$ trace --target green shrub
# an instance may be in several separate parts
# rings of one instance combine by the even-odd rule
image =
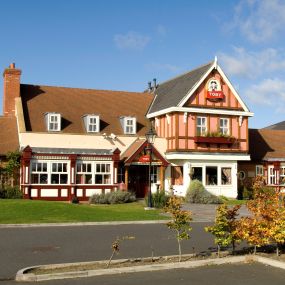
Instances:
[[[20,190],[18,186],[6,186],[5,188],[1,189],[0,190],[0,198],[3,199],[21,199],[23,198],[23,194],[21,190]]]
[[[212,194],[206,190],[202,183],[198,180],[193,180],[190,184],[190,185],[187,191],[186,196],[185,198],[186,202],[192,203],[205,204],[221,204],[223,203],[222,199]]]
[[[157,208],[161,208],[165,207],[170,197],[171,196],[166,195],[165,191],[157,191],[156,193],[152,194],[152,203],[153,207]],[[148,194],[145,198],[145,204],[148,205]]]
[[[238,189],[238,200],[249,200],[253,199],[253,189],[245,186],[240,186]]]
[[[104,194],[105,193],[100,194],[96,194],[92,195],[89,199],[89,203],[92,204],[119,204],[132,202],[136,201],[136,198],[134,194],[130,192],[124,191],[113,191],[115,192],[111,192]]]
[[[79,200],[78,197],[74,196],[73,196],[70,202],[73,204],[79,204]]]

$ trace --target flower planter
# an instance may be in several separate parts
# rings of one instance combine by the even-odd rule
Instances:
[[[215,144],[225,144],[230,145],[234,143],[235,139],[236,138],[224,137],[209,137],[198,136],[194,137],[194,142],[197,143]]]

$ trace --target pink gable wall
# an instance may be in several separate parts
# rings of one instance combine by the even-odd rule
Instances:
[[[167,138],[168,144],[168,150],[195,151],[202,151],[229,152],[233,151],[248,152],[248,118],[244,118],[241,127],[239,124],[239,116],[230,115],[206,114],[188,113],[186,121],[185,123],[184,112],[177,112],[175,113],[169,113],[169,123],[166,115],[158,117],[159,122],[156,128],[159,136]],[[229,87],[222,79],[220,75],[216,71],[209,76],[185,104],[184,107],[196,107],[208,109],[211,108],[236,111],[237,110],[242,110],[242,107],[231,91]],[[207,118],[207,124],[208,132],[215,132],[219,131],[219,126],[220,118],[229,118],[230,135],[236,140],[231,144],[199,143],[195,142],[196,132],[196,120],[197,116],[202,116]],[[206,90],[205,86],[208,80],[213,77],[220,80],[222,89],[225,96],[223,100],[218,102],[212,102],[206,99]]]

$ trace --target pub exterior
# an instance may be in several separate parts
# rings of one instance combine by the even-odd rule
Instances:
[[[133,191],[142,198],[146,195],[149,189],[148,179],[151,178],[151,192],[163,190],[184,196],[192,179],[199,179],[211,193],[236,198],[237,194],[239,167],[240,162],[250,162],[248,130],[248,119],[253,116],[224,73],[216,59],[195,69],[159,84],[155,81],[143,92],[114,91],[20,84],[21,71],[13,64],[4,70],[4,94],[3,115],[0,119],[0,126],[4,119],[13,121],[18,140],[15,145],[22,152],[20,177],[20,185],[26,199],[69,200],[75,195],[80,200],[88,200],[91,195],[115,191],[119,189]],[[151,170],[149,175],[149,153],[145,135],[151,126],[156,130],[157,136],[153,145]]]

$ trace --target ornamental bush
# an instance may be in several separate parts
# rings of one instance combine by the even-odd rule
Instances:
[[[119,204],[132,202],[136,201],[136,197],[133,193],[125,191],[119,191],[121,190],[117,191],[111,192],[104,194],[105,193],[100,194],[96,194],[92,195],[89,199],[89,203],[92,204]]]
[[[152,204],[154,208],[161,208],[165,207],[170,197],[171,196],[166,195],[165,191],[157,191],[156,193],[152,193]],[[146,195],[145,198],[145,204],[148,205],[148,195]]]
[[[223,203],[222,199],[212,194],[206,190],[202,183],[198,180],[193,180],[190,184],[190,185],[187,191],[186,196],[185,198],[186,202],[192,203],[205,204],[221,204]]]
[[[3,199],[21,199],[23,198],[23,194],[21,190],[20,190],[18,186],[7,186],[1,189],[0,190],[0,198]]]

